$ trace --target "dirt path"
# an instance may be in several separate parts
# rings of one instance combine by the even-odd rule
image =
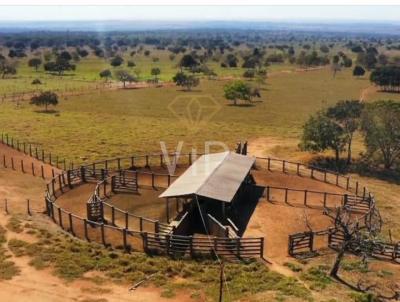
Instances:
[[[359,99],[362,103],[363,102],[367,101],[369,96],[377,91],[377,88],[374,86],[372,85],[368,87],[363,89],[360,94]]]

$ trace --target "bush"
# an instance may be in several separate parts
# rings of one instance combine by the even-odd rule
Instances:
[[[39,80],[41,79],[34,79],[31,84],[34,85],[38,85],[43,83]]]

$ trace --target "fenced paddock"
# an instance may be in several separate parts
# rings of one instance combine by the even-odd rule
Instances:
[[[234,243],[223,238],[213,237],[199,238],[191,236],[182,236],[173,234],[174,229],[167,224],[160,221],[137,215],[121,210],[105,200],[112,195],[113,185],[124,180],[119,171],[106,170],[89,165],[76,169],[67,171],[60,175],[55,177],[47,184],[46,203],[46,211],[50,218],[66,231],[82,239],[99,243],[116,248],[121,248],[127,251],[139,251],[176,257],[216,256],[239,259],[262,257],[264,245],[263,238],[237,238]],[[89,220],[64,209],[57,204],[57,199],[65,193],[88,182],[96,183],[91,198],[98,198],[102,202],[104,217],[104,222],[98,222]],[[134,170],[125,172],[137,175],[137,187],[146,186],[150,188],[164,188],[173,182],[174,176],[147,171]],[[122,167],[123,160],[116,160],[116,167]],[[107,161],[107,167],[111,164]],[[145,157],[144,163],[148,162]],[[113,181],[110,180],[117,175]],[[103,160],[102,165],[106,165]]]
[[[168,154],[168,160],[162,155],[155,154],[100,161],[71,170],[53,178],[47,186],[46,206],[48,215],[63,228],[81,238],[128,250],[134,250],[173,256],[215,255],[238,258],[262,257],[264,250],[264,238],[244,238],[184,236],[174,234],[174,229],[160,219],[155,219],[131,213],[129,209],[110,203],[109,198],[118,194],[134,194],[146,187],[152,190],[160,190],[166,188],[176,179],[175,175],[166,174],[165,163],[175,158],[178,164],[177,171],[182,171],[192,163],[193,154],[182,155]],[[268,158],[257,158],[255,166],[256,171],[277,172],[318,181],[336,187],[343,191],[337,192],[320,191],[268,185],[263,187],[263,197],[269,202],[321,210],[321,215],[327,210],[345,206],[355,213],[354,218],[364,222],[365,228],[368,215],[375,206],[374,198],[367,188],[351,178],[334,172],[287,161]],[[58,197],[82,183],[97,183],[93,194],[102,202],[104,221],[100,222],[91,221],[59,208],[55,202]],[[294,256],[304,253],[313,253],[316,249],[316,242],[324,241],[328,247],[328,239],[333,230],[329,228],[325,230],[297,233],[289,235],[288,254]],[[393,248],[392,254],[398,255],[397,249]]]

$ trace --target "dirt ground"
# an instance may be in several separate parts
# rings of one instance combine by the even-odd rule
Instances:
[[[101,273],[92,273],[86,274],[84,278],[73,282],[67,282],[53,275],[50,269],[38,270],[29,265],[29,257],[12,257],[11,259],[18,267],[21,271],[19,275],[10,280],[0,281],[0,301],[4,301],[23,302],[27,301],[36,302],[61,302],[74,301],[83,302],[91,301],[106,302],[133,301],[142,302],[159,301],[163,302],[170,301],[192,301],[187,295],[178,292],[174,299],[168,299],[160,297],[161,290],[157,288],[144,286],[129,292],[130,284],[118,285],[110,282],[105,284],[97,284],[91,281],[91,277],[102,276]],[[8,232],[7,237],[10,239],[15,238],[30,242],[34,242],[35,238],[25,233],[16,234]],[[56,226],[46,219],[38,218],[50,229],[54,229]],[[4,226],[9,216],[0,213],[0,225]]]
[[[25,301],[29,299],[33,302],[62,301],[96,301],[100,302],[113,301],[171,301],[173,300],[160,298],[160,289],[149,287],[140,287],[137,291],[128,292],[129,285],[117,285],[113,284],[99,285],[93,283],[87,279],[67,283],[55,276],[48,270],[37,271],[28,264],[28,259],[23,257],[12,259],[21,270],[21,274],[9,281],[0,282],[0,301]],[[307,230],[306,219],[313,230],[319,230],[327,228],[331,222],[319,209],[313,209],[300,206],[268,201],[262,197],[258,203],[245,231],[244,236],[265,237],[264,257],[272,263],[271,268],[286,275],[294,274],[282,264],[289,259],[287,254],[288,234]],[[15,209],[24,212],[27,197],[37,202],[37,206],[41,205],[45,185],[45,181],[40,178],[8,169],[0,168],[0,206],[2,199],[7,198],[15,201]],[[331,185],[304,177],[286,174],[279,172],[255,171],[254,175],[258,184],[263,185],[286,187],[319,191],[343,194],[343,190]],[[94,190],[96,184],[85,184],[68,191],[57,200],[57,204],[61,206],[66,210],[81,216],[86,216],[86,202]],[[280,145],[278,141],[265,147],[262,140],[249,149],[252,154],[265,156],[273,148]],[[0,145],[0,154],[6,154],[15,158],[26,158],[27,162],[32,159],[10,148]],[[154,201],[160,192],[153,191],[134,197],[138,200],[149,195]],[[60,229],[46,217],[35,215],[45,222],[49,229]],[[113,201],[125,204],[132,197],[121,195]],[[174,301],[190,301],[189,296],[179,293]],[[0,213],[0,224],[5,225],[8,216]],[[321,246],[325,243],[323,238],[316,238],[316,245]],[[145,211],[146,207],[132,205],[136,210]],[[15,237],[24,236],[25,241],[27,234],[11,234]],[[51,171],[51,167],[46,165],[46,171]],[[315,197],[310,196],[311,203]]]
[[[0,301],[30,302],[63,302],[72,301],[85,302],[91,301],[102,302],[133,301],[142,302],[159,301],[163,302],[172,301],[193,301],[186,294],[178,292],[174,300],[160,297],[161,289],[143,286],[134,291],[129,291],[130,284],[119,285],[110,283],[100,285],[92,282],[90,278],[101,273],[87,274],[84,279],[68,283],[53,275],[50,269],[37,270],[28,264],[29,257],[12,257],[11,259],[22,272],[11,280],[0,281]],[[26,199],[31,199],[31,207],[35,210],[44,210],[44,204],[43,198],[46,180],[6,168],[1,165],[0,172],[0,225],[5,226],[12,214],[26,215]],[[73,200],[83,200],[93,192],[94,185],[89,184],[68,192],[69,198],[64,199],[64,206],[72,211],[82,207]],[[36,213],[31,217],[25,216],[41,224],[48,230],[59,230],[59,227],[52,222],[45,216]],[[39,162],[24,155],[12,149],[0,144],[0,154],[6,154],[15,158],[23,158],[27,161]],[[32,235],[24,233],[18,234],[7,231],[7,239],[15,238],[34,243],[35,239]],[[4,214],[4,201],[7,197],[9,215]],[[46,166],[47,171],[51,171],[51,167]]]

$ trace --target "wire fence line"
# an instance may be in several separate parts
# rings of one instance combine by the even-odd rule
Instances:
[[[14,200],[7,198],[3,198],[5,199],[0,200],[0,209],[6,214],[27,214],[31,216],[38,213],[44,214],[46,211],[46,209],[43,205],[43,201],[36,200],[28,198],[23,201],[25,202],[18,201],[18,205]]]

